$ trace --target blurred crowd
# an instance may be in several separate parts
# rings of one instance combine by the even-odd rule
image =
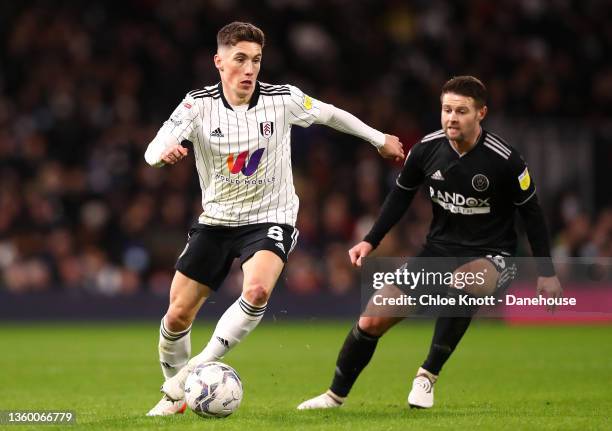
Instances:
[[[74,292],[90,291],[111,295],[147,291],[166,296],[177,256],[185,245],[187,228],[201,211],[201,197],[192,157],[173,167],[154,170],[142,160],[147,144],[187,91],[219,81],[212,63],[217,29],[233,20],[249,20],[264,29],[267,38],[260,80],[275,83],[292,83],[317,98],[346,109],[377,128],[398,135],[407,146],[439,126],[438,89],[453,74],[476,74],[490,87],[490,109],[510,119],[516,117],[574,119],[585,127],[601,125],[612,104],[612,68],[607,57],[612,50],[611,12],[605,2],[523,0],[448,2],[269,0],[265,2],[128,0],[119,5],[111,2],[2,2],[0,15],[0,290],[19,292],[58,289]],[[358,288],[358,273],[349,266],[347,250],[368,231],[401,166],[383,162],[370,145],[317,126],[306,129],[294,128],[293,159],[296,186],[301,205],[298,221],[300,238],[282,280],[285,288],[305,295],[327,288],[340,294]],[[587,212],[573,196],[560,193],[557,206],[548,208],[555,256],[612,256],[612,210],[603,206]],[[431,210],[428,200],[420,194],[399,226],[389,234],[376,252],[380,255],[409,255],[416,252],[427,234]],[[235,266],[227,282],[229,290],[239,288],[240,273]],[[523,240],[521,250],[528,254]]]

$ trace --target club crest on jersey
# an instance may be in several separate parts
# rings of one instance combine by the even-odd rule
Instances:
[[[260,122],[259,125],[260,134],[265,138],[267,139],[271,137],[274,132],[274,122],[268,121],[264,121],[266,122]]]
[[[482,192],[488,189],[489,185],[489,181],[487,177],[485,175],[481,174],[476,174],[472,179],[472,184],[473,188],[477,191]]]

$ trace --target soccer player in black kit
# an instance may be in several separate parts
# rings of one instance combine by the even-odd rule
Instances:
[[[537,292],[556,298],[563,294],[552,264],[546,224],[537,198],[535,185],[520,154],[498,136],[482,128],[480,124],[487,114],[485,86],[476,77],[460,76],[450,80],[443,86],[441,94],[441,129],[426,136],[412,148],[394,187],[385,200],[380,215],[366,237],[348,252],[354,266],[361,266],[362,259],[374,250],[386,234],[403,216],[420,186],[426,187],[432,203],[433,217],[426,243],[417,257],[440,257],[455,259],[455,270],[482,271],[489,274],[482,286],[473,285],[462,288],[462,295],[483,296],[497,293],[511,281],[509,258],[515,254],[517,238],[513,227],[517,210],[523,220],[533,255],[539,257],[537,264],[538,271]],[[338,407],[342,405],[354,383],[374,354],[379,337],[404,318],[367,312],[371,302],[348,334],[338,356],[333,381],[328,391],[299,405],[300,410]],[[440,315],[437,319],[428,356],[416,373],[408,400],[410,407],[429,408],[433,406],[433,387],[444,364],[449,358],[467,329],[478,306],[462,307],[458,314]],[[444,286],[448,295],[458,294],[456,286]],[[393,286],[386,286],[381,292],[391,292]]]

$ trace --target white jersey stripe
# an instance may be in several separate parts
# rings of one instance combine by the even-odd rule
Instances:
[[[434,135],[421,139],[421,142],[427,142],[444,137],[445,135],[443,131],[442,133]]]
[[[496,145],[508,152],[511,152],[511,150],[509,147],[502,143],[497,139],[493,136],[489,134],[488,133],[486,138],[490,140],[493,143],[498,144]]]
[[[505,153],[509,154],[512,153],[512,150],[504,145],[505,144],[500,144],[499,141],[494,140],[491,136],[487,136],[484,140],[491,144],[496,146],[498,148]]]
[[[502,157],[507,160],[510,157],[504,153],[497,148],[491,145],[486,141],[482,144],[485,146],[489,148],[498,154]]]
[[[511,151],[511,150],[508,145],[504,143],[502,139],[495,135],[489,132],[487,132],[487,137],[494,141],[509,151]]]
[[[428,134],[423,137],[422,139],[426,139],[435,135],[439,135],[439,134],[444,132],[443,129],[441,129],[434,132]]]
[[[484,141],[494,146],[504,153],[508,155],[512,154],[511,153],[511,150],[496,142],[491,139],[488,139],[491,137],[487,136]]]

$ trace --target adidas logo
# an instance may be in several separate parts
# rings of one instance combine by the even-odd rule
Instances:
[[[440,170],[436,170],[431,176],[431,179],[435,180],[444,181],[444,178],[441,173]]]
[[[220,128],[218,128],[211,132],[210,136],[213,137],[224,137],[224,135]]]
[[[276,245],[276,246],[284,252],[282,253],[285,253],[285,249],[283,244],[280,242],[278,242],[274,244]]]
[[[227,348],[228,346],[229,348],[229,342],[221,337],[218,336],[216,337],[219,342]]]

